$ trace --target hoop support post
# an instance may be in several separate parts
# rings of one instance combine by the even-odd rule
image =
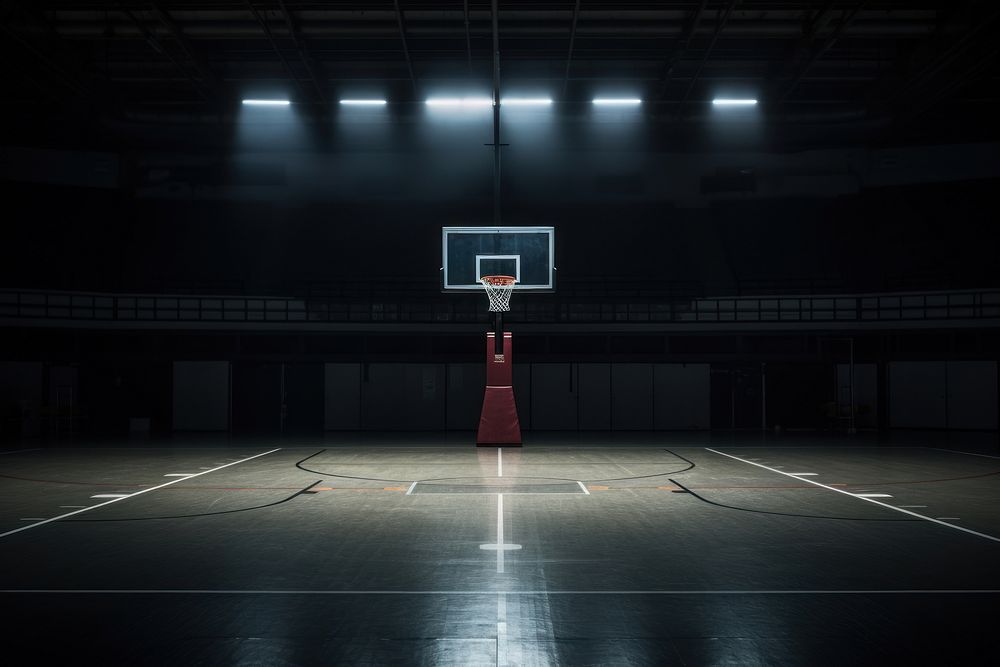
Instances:
[[[502,357],[504,353],[504,348],[503,335],[504,331],[503,326],[503,312],[499,311],[494,313],[494,323],[495,339],[494,354]]]

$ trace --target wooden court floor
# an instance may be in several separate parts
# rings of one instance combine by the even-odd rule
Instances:
[[[1000,602],[1000,460],[988,446],[972,453],[904,441],[877,443],[855,438],[741,440],[672,434],[603,442],[600,437],[528,439],[523,449],[476,448],[453,438],[428,434],[369,439],[139,443],[86,443],[61,447],[24,446],[0,452],[0,573],[8,651],[27,650],[33,661],[71,660],[76,664],[224,664],[628,665],[994,663],[1000,654],[996,611]]]

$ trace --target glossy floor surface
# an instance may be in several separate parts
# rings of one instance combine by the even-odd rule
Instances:
[[[672,435],[628,439],[530,438],[522,449],[481,448],[426,434],[414,439],[249,442],[122,443],[117,446],[29,447],[0,453],[0,586],[5,613],[5,651],[28,650],[32,662],[69,658],[74,664],[269,665],[357,664],[524,665],[912,664],[938,660],[954,664],[994,664],[1000,653],[996,611],[1000,605],[1000,463],[993,438],[970,453],[902,441],[887,443],[854,438],[751,440]]]

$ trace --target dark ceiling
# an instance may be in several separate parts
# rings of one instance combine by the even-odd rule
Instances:
[[[499,3],[498,26],[503,90],[552,96],[556,109],[571,116],[595,95],[621,93],[643,98],[642,112],[656,124],[681,126],[707,119],[713,96],[732,93],[760,98],[759,112],[779,127],[805,123],[815,126],[875,123],[879,132],[866,132],[864,142],[984,140],[996,139],[1000,2],[993,0],[864,1],[858,0],[767,1],[713,0],[626,2],[504,0]],[[489,93],[492,70],[492,15],[489,2],[438,1],[348,2],[166,0],[109,2],[26,0],[0,3],[7,144],[32,132],[41,138],[67,117],[106,130],[116,122],[174,123],[199,118],[231,118],[242,96],[261,93],[288,96],[313,119],[335,113],[339,97],[362,95],[385,97],[400,114],[440,91]]]

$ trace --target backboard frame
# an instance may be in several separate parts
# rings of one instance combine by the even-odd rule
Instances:
[[[514,271],[509,274],[514,275],[520,283],[514,285],[514,290],[538,293],[555,293],[556,283],[556,273],[554,247],[555,228],[551,226],[457,226],[442,228],[442,243],[441,290],[445,293],[478,293],[483,291],[482,283],[458,284],[449,284],[449,256],[448,252],[449,236],[456,234],[546,234],[548,238],[548,257],[549,263],[548,282],[543,284],[521,284],[521,259],[519,255],[478,253],[472,256],[476,265],[476,273],[480,271],[480,264],[483,259],[510,260],[514,261]]]

